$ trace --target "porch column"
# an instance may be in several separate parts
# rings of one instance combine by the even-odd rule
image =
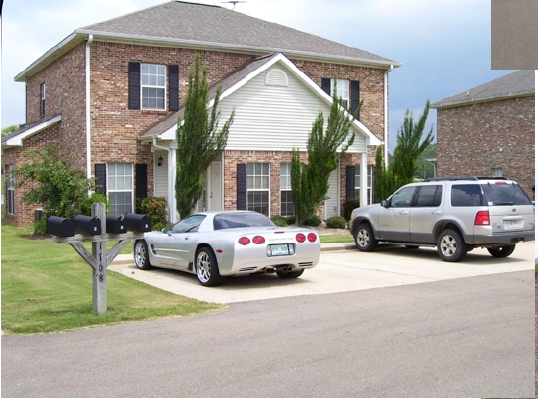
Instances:
[[[361,153],[360,170],[360,207],[368,205],[368,197],[367,182],[368,166],[367,168],[368,157],[367,152]]]
[[[177,143],[173,142],[170,146],[168,165],[169,188],[168,192],[169,204],[169,211],[170,213],[169,218],[172,223],[175,223],[178,219],[175,192],[176,172],[177,164],[176,157]]]

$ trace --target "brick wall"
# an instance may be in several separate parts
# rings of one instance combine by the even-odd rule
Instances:
[[[509,99],[456,107],[437,109],[437,127],[438,157],[437,176],[492,176],[492,168],[501,168],[505,177],[515,180],[520,184],[529,196],[533,199],[532,187],[535,183],[535,100],[534,96]]]

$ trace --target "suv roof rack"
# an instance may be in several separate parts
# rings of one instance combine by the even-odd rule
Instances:
[[[499,177],[477,176],[461,176],[459,177],[450,177],[432,178],[428,178],[424,180],[424,182],[439,181],[451,181],[470,180],[474,181],[483,180],[509,180],[505,177]]]

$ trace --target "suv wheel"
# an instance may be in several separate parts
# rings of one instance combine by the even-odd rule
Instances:
[[[500,258],[505,257],[506,257],[512,254],[515,249],[515,244],[511,245],[508,245],[500,247],[491,248],[487,248],[488,252],[494,257]]]
[[[371,227],[368,223],[363,223],[359,225],[354,238],[356,246],[360,251],[366,252],[370,252],[374,250],[377,246],[378,242],[374,237]]]
[[[467,252],[467,245],[465,244],[461,235],[459,232],[452,229],[447,229],[442,231],[437,241],[437,249],[440,256],[444,261],[453,262],[457,262],[463,259]]]

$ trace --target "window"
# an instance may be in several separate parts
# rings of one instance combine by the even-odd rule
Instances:
[[[393,195],[390,199],[390,207],[394,207],[403,208],[410,207],[413,196],[416,188],[412,186],[410,187],[405,187],[400,190]]]
[[[133,212],[133,167],[131,163],[110,163],[108,167],[107,179],[108,195],[110,202],[110,214],[115,215],[121,215],[129,212]]]
[[[472,207],[481,205],[481,191],[479,185],[475,184],[471,185],[453,185],[451,193],[451,202],[452,206],[457,207]]]
[[[502,168],[493,168],[492,171],[492,177],[503,177],[503,173]]]
[[[415,207],[439,207],[441,203],[442,195],[442,185],[429,185],[420,187],[416,202]]]
[[[336,93],[337,97],[342,99],[342,103],[345,108],[347,108],[349,104],[349,81],[347,80],[340,79],[336,79]],[[334,93],[335,89],[335,81],[333,78],[331,81],[331,97]]]
[[[7,167],[7,210],[8,214],[14,215],[15,211],[15,185],[14,170],[12,165]]]
[[[269,217],[269,189],[270,173],[269,175],[270,165],[267,163],[249,163],[247,166],[247,210],[259,212]]]
[[[40,111],[41,115],[45,115],[46,111],[46,84],[44,83],[43,82],[40,86]]]
[[[372,202],[372,173],[373,169],[372,165],[367,165],[367,188],[366,186],[367,193],[367,205],[370,205]],[[360,199],[360,189],[361,191],[360,183],[360,165],[356,165],[355,168],[356,173],[355,178],[355,194],[354,198]]]
[[[280,166],[280,191],[281,197],[280,216],[290,216],[294,215],[294,205],[292,200],[291,181],[291,163],[282,163]]]
[[[200,225],[205,218],[205,215],[193,215],[184,219],[179,222],[172,228],[171,233],[174,234],[192,232],[197,232]]]
[[[166,66],[162,65],[146,64],[141,64],[142,109],[159,110],[165,110],[166,98]]]

